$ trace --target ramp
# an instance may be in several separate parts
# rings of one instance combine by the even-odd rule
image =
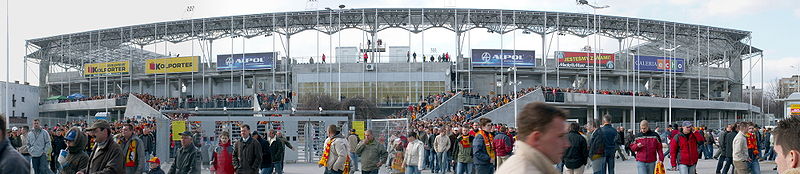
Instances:
[[[462,109],[464,105],[464,97],[462,96],[463,92],[459,92],[430,112],[421,117],[420,119],[435,119],[446,115],[453,114]]]
[[[481,116],[474,118],[473,121],[474,121],[480,118],[487,118],[491,119],[493,123],[500,123],[510,125],[514,125],[516,121],[514,117],[515,113],[515,102],[517,106],[517,112],[522,110],[522,107],[526,104],[533,102],[544,102],[545,99],[541,89],[537,89],[521,97],[514,100],[510,103],[506,104],[487,113]]]

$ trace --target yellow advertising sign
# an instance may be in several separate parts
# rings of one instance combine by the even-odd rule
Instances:
[[[357,134],[360,139],[365,139],[365,134],[364,136],[365,128],[365,122],[363,121],[353,121],[353,129],[355,129],[355,133]]]
[[[791,104],[790,107],[790,111],[791,115],[796,116],[796,115],[800,115],[800,104]]]
[[[173,121],[171,122],[172,140],[175,141],[180,141],[181,139],[181,135],[178,134],[186,131],[186,121]]]
[[[166,58],[150,59],[146,60],[145,67],[145,73],[150,74],[178,73],[189,72],[197,72],[199,65],[199,57],[195,56],[190,57],[184,57]]]
[[[130,66],[128,61],[118,61],[116,62],[95,63],[91,64],[84,64],[84,71],[83,73],[85,77],[109,76],[120,75],[124,75],[129,73]]]

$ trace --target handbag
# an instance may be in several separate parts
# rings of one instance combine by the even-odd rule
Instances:
[[[666,174],[665,168],[662,162],[660,162],[660,161],[656,163],[654,174]]]

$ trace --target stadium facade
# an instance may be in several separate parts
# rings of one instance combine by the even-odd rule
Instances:
[[[718,125],[740,119],[759,120],[762,108],[748,104],[742,94],[744,61],[759,55],[761,50],[747,44],[751,32],[716,27],[646,19],[574,13],[489,9],[405,9],[380,8],[285,12],[183,20],[112,28],[27,40],[26,47],[29,51],[26,59],[39,65],[40,98],[78,94],[89,96],[125,93],[144,93],[162,97],[184,98],[188,96],[203,97],[218,95],[235,95],[250,96],[261,93],[278,93],[297,97],[305,95],[326,94],[333,96],[374,98],[382,108],[400,108],[417,102],[419,97],[454,90],[483,94],[511,94],[520,88],[541,87],[584,89],[597,89],[599,94],[537,90],[541,97],[537,100],[555,104],[571,110],[571,118],[581,122],[604,113],[614,114],[616,123],[645,119],[661,122],[684,120],[697,120],[703,124]],[[364,61],[316,63],[299,63],[308,58],[292,57],[289,46],[280,51],[262,53],[216,54],[209,51],[206,57],[191,55],[181,57],[156,53],[140,48],[160,42],[179,43],[193,41],[210,43],[220,38],[233,37],[279,36],[285,38],[288,46],[292,36],[308,29],[331,35],[345,29],[364,30],[375,42],[377,33],[390,28],[400,28],[416,34],[434,28],[443,28],[453,32],[455,50],[461,54],[447,55],[451,61],[424,61],[417,58],[412,59],[409,51],[393,53],[393,61],[374,61],[388,48],[373,43],[354,54],[339,52],[329,60],[357,60],[363,57],[372,57]],[[531,50],[516,50],[496,48],[464,50],[465,32],[480,28],[495,33],[508,33],[517,30],[549,37],[555,35],[572,35],[580,37],[602,37],[619,41],[619,51],[605,53],[589,48],[582,51],[565,51],[546,48]],[[120,116],[127,110],[124,102],[110,101],[96,103],[84,102],[45,104],[40,107],[42,116],[57,119],[94,115],[99,112]],[[621,91],[642,92],[649,96],[639,96],[603,94],[604,90],[610,93]],[[642,40],[637,46],[622,41],[632,38]],[[513,118],[513,112],[495,114]],[[451,107],[462,107],[471,103],[461,103]],[[254,104],[240,109],[259,108]]]

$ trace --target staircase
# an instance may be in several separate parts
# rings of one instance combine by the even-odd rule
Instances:
[[[509,125],[513,125],[516,121],[514,117],[515,113],[514,102],[517,102],[517,112],[521,111],[524,106],[525,105],[532,102],[544,102],[545,100],[544,96],[541,89],[537,89],[516,99],[511,101],[511,102],[495,109],[473,119],[473,121],[477,120],[481,118],[487,118],[491,119],[493,123],[500,123]]]
[[[459,110],[463,108],[464,104],[464,101],[463,92],[459,92],[453,96],[449,98],[449,99],[420,118],[421,119],[434,119],[447,115],[455,113]]]

